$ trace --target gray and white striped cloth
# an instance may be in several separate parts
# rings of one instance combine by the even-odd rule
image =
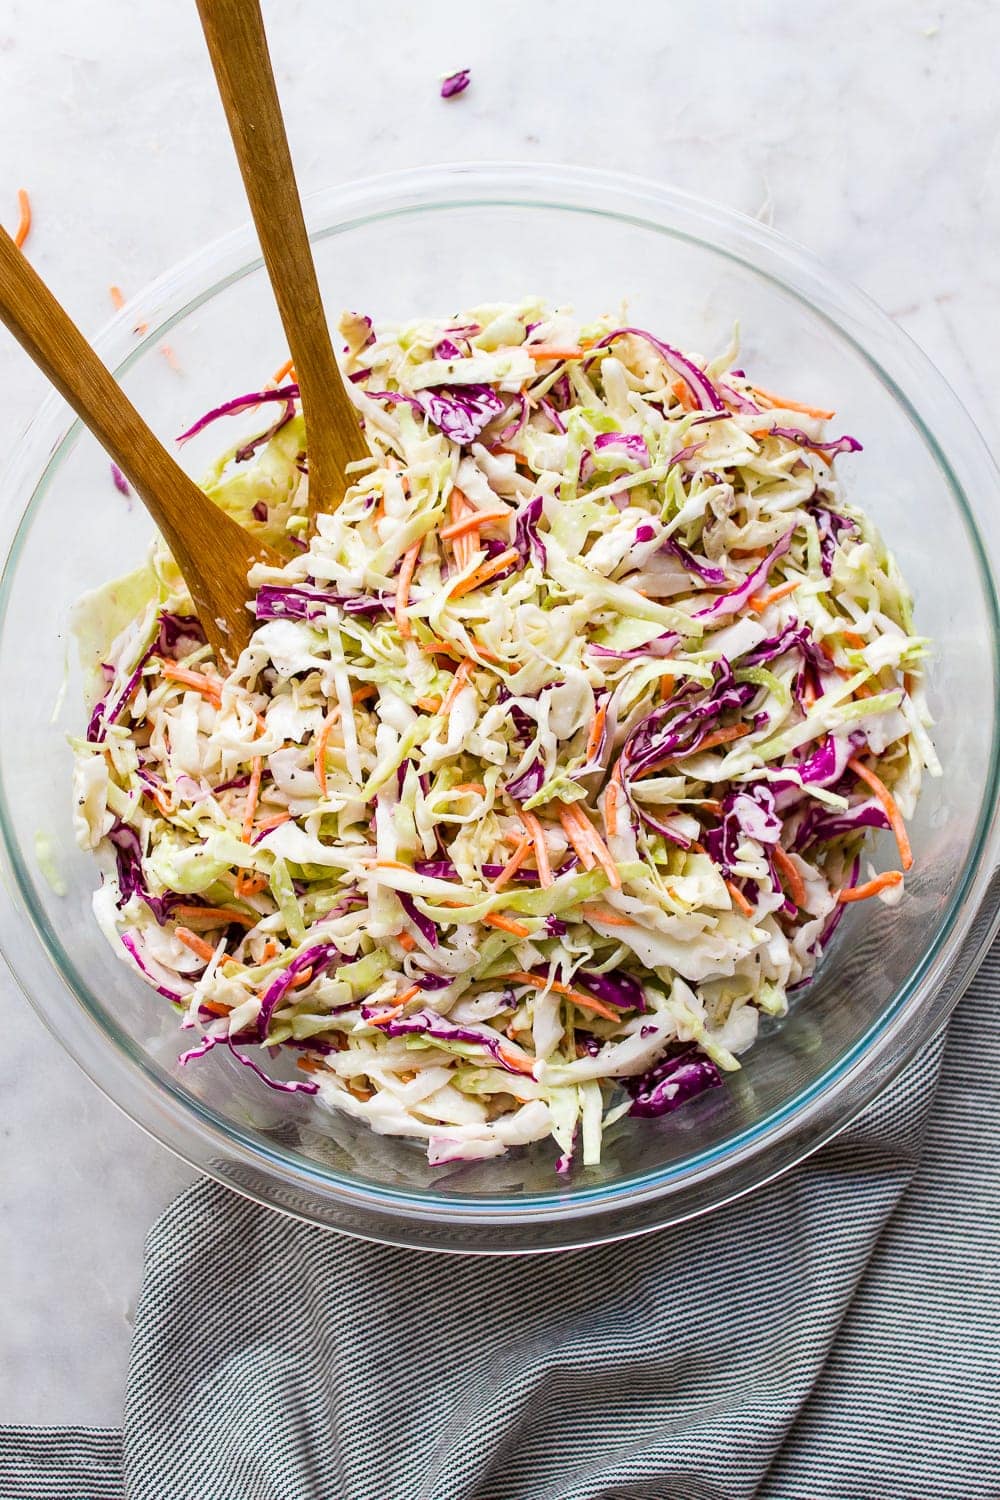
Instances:
[[[290,1222],[204,1181],[181,1195],[150,1233],[121,1430],[0,1428],[0,1500],[752,1500],[995,1500],[1000,1497],[998,1175],[1000,945],[996,946],[949,1026],[857,1122],[805,1164],[753,1195],[706,1218],[617,1246],[536,1259],[466,1260],[361,1243]]]

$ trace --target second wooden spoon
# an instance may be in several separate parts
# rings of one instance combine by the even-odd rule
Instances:
[[[307,434],[310,517],[338,506],[351,482],[346,465],[370,457],[355,409],[347,393],[335,357],[319,289],[278,98],[258,0],[197,0],[199,13],[248,198],[299,385]]]

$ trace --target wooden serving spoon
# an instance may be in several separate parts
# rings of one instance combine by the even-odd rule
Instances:
[[[247,572],[257,561],[282,566],[282,559],[209,500],[157,439],[85,338],[6,232],[0,229],[0,319],[74,410],[136,490],[162,534],[181,571],[207,638],[219,660],[233,664],[255,628],[248,607]]]
[[[319,289],[276,88],[258,0],[197,0],[199,13],[245,187],[299,385],[308,440],[309,518],[338,506],[351,482],[346,465],[371,457],[355,409],[347,393],[336,361]]]

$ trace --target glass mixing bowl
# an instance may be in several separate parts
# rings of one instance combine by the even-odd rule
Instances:
[[[307,1098],[271,1094],[221,1049],[182,1070],[176,1014],[113,955],[90,915],[94,865],[72,842],[68,734],[86,723],[68,615],[80,594],[137,564],[152,532],[144,511],[115,490],[106,457],[53,396],[15,451],[1,491],[11,539],[0,591],[0,817],[4,884],[0,934],[8,962],[39,1015],[95,1082],[139,1124],[194,1165],[256,1200],[325,1226],[384,1241],[456,1251],[531,1251],[573,1246],[634,1234],[717,1206],[799,1160],[842,1126],[887,1083],[950,1012],[994,930],[997,916],[997,605],[991,572],[1000,526],[998,475],[972,423],[940,376],[883,313],[804,253],[756,222],[665,188],[589,170],[491,165],[422,169],[331,190],[308,205],[319,277],[332,312],[346,305],[391,320],[531,294],[574,306],[583,320],[627,302],[628,320],[708,355],[726,347],[739,319],[743,362],[762,385],[835,407],[840,426],[862,438],[865,454],[837,461],[850,495],[876,518],[916,592],[918,628],[934,640],[929,687],[944,778],[928,781],[911,832],[916,861],[904,903],[893,911],[875,901],[852,907],[815,981],[798,994],[786,1020],[765,1023],[759,1041],[727,1084],[659,1121],[625,1121],[610,1137],[602,1166],[556,1177],[552,1143],[486,1163],[430,1168],[418,1146],[369,1132]],[[107,327],[97,347],[164,442],[228,396],[255,388],[285,359],[285,342],[250,228],[211,246],[156,283]],[[196,477],[221,447],[260,425],[252,413],[189,443],[180,458]],[[40,871],[36,841],[46,839],[63,894]]]

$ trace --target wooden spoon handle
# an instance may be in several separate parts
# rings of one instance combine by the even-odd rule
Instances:
[[[255,224],[296,372],[308,437],[310,514],[336,507],[351,482],[346,465],[370,457],[356,411],[347,394],[335,357],[319,289],[276,88],[258,0],[197,0],[199,13]]]
[[[218,653],[235,657],[248,639],[253,624],[247,611],[247,570],[254,560],[275,560],[249,533],[208,500],[157,439],[85,338],[6,232],[0,229],[0,319],[51,381],[133,485],[163,535],[187,583],[206,634]]]

